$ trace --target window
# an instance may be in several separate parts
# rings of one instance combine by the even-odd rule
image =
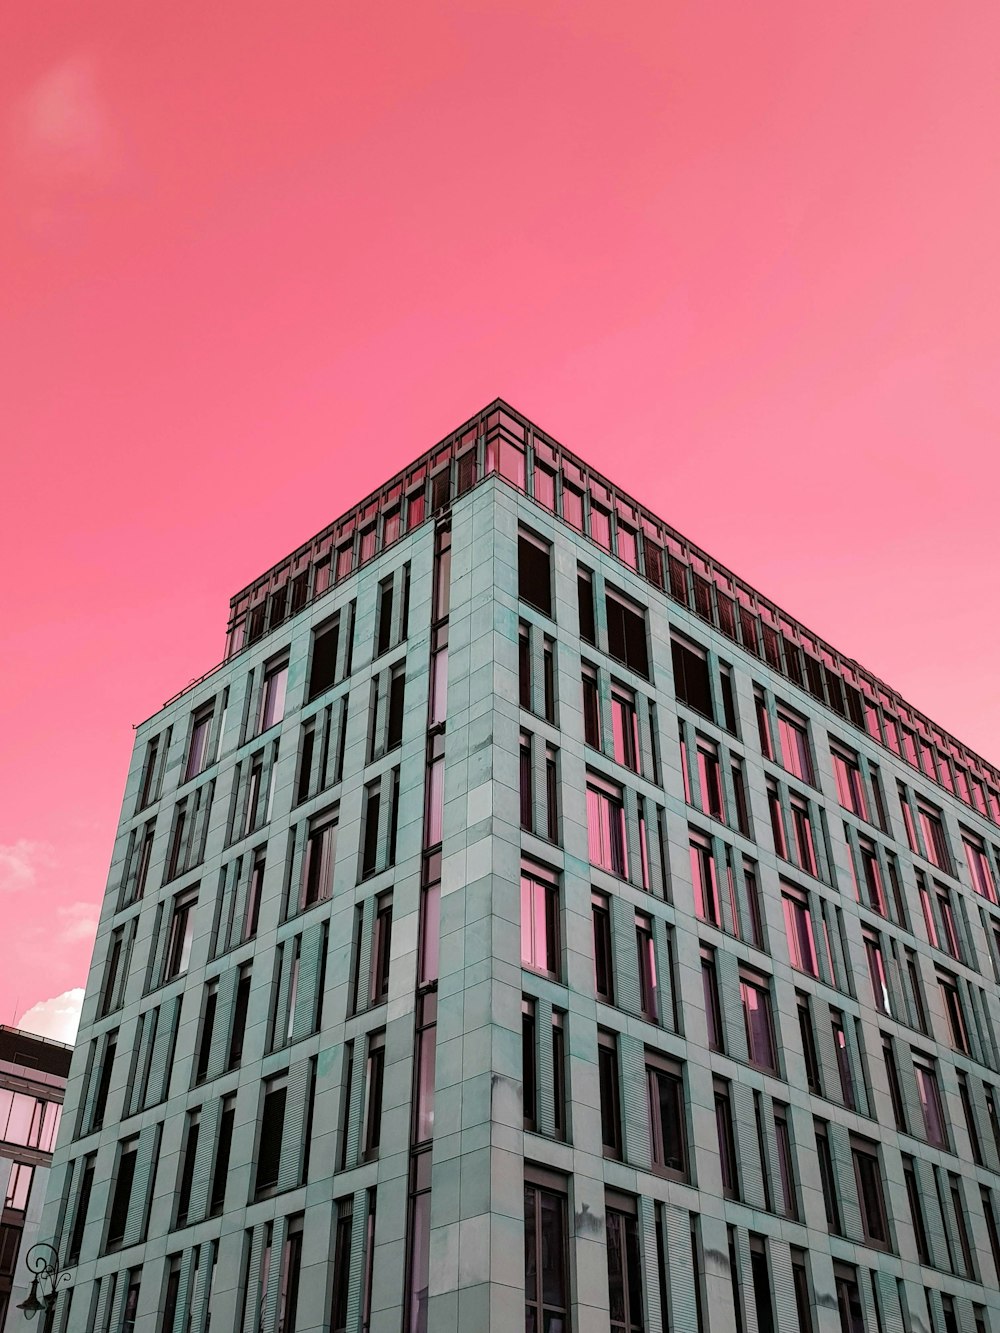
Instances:
[[[371,953],[371,974],[368,1002],[373,1006],[381,1003],[388,997],[392,918],[392,894],[383,894],[377,899]]]
[[[621,788],[589,775],[587,787],[588,833],[590,859],[592,863],[609,871],[620,878],[628,878],[625,827],[625,814]]]
[[[532,868],[521,868],[521,957],[523,966],[557,978],[560,971],[559,909],[557,883],[549,872]]]
[[[815,1095],[822,1095],[822,1087],[816,1042],[809,997],[801,992],[796,992],[797,1014],[808,1088]]]
[[[176,1227],[182,1227],[187,1224],[195,1165],[200,1134],[200,1108],[188,1112],[183,1146],[180,1176],[177,1191]]]
[[[91,1197],[96,1164],[96,1152],[92,1152],[83,1159],[79,1193],[69,1242],[67,1260],[72,1263],[78,1262],[80,1256],[84,1231]]]
[[[733,786],[735,809],[735,828],[746,837],[751,837],[749,806],[743,762],[740,758],[734,757],[731,762],[731,774]]]
[[[157,762],[159,757],[160,737],[155,736],[148,741],[140,783],[140,791],[137,811],[147,808],[157,796]]]
[[[778,708],[778,733],[782,765],[791,773],[802,781],[810,784],[814,782],[813,768],[810,753],[807,724],[804,719],[794,715],[783,708]]]
[[[917,1182],[914,1162],[913,1158],[903,1155],[902,1160],[905,1186],[910,1210],[918,1258],[922,1264],[928,1265],[932,1263],[924,1217],[920,1190]]]
[[[788,1123],[788,1108],[775,1102],[774,1107],[774,1125],[777,1150],[780,1192],[780,1211],[787,1217],[794,1220],[798,1218],[798,1212],[793,1151]]]
[[[577,583],[579,615],[579,630],[581,639],[592,645],[596,645],[596,621],[592,572],[578,565]]]
[[[601,737],[600,704],[597,673],[596,669],[584,663],[582,670],[582,688],[584,731],[585,743],[597,749],[601,749]]]
[[[518,651],[519,679],[519,706],[529,711],[532,711],[531,668],[531,648],[529,627],[522,621],[519,626]]]
[[[537,1131],[538,1123],[538,1096],[536,1010],[535,1001],[529,997],[522,997],[522,1100],[524,1129],[533,1132]]]
[[[950,1171],[947,1178],[950,1200],[954,1216],[961,1257],[960,1272],[965,1277],[975,1279],[975,1271],[966,1218],[967,1214],[960,1178]]]
[[[834,1047],[841,1087],[841,1094],[844,1105],[851,1109],[856,1109],[856,1102],[853,1075],[842,1013],[831,1008],[831,1024]]]
[[[385,1035],[383,1031],[369,1035],[365,1079],[365,1100],[363,1154],[365,1161],[378,1157],[382,1119],[383,1085],[385,1062]]]
[[[831,752],[839,802],[841,806],[867,822],[869,817],[862,775],[857,755],[844,749],[831,746]]]
[[[636,1206],[634,1200],[612,1196],[618,1206],[612,1207],[610,1199],[606,1208],[606,1239],[608,1263],[610,1333],[643,1333],[642,1275],[638,1233]]]
[[[815,877],[819,875],[809,802],[794,794],[790,798],[790,807],[796,852],[796,861],[800,868]]]
[[[598,1065],[603,1155],[617,1160],[622,1158],[621,1105],[617,1039],[614,1033],[598,1029]]]
[[[120,1246],[124,1238],[127,1223],[139,1143],[139,1137],[135,1137],[122,1141],[119,1149],[118,1168],[112,1195],[107,1237],[107,1246],[108,1250]]]
[[[917,802],[917,816],[923,838],[926,856],[936,867],[950,874],[951,862],[940,811],[918,797]]]
[[[282,720],[284,712],[288,670],[288,659],[284,658],[278,662],[265,665],[256,730],[258,734],[265,731]]]
[[[793,967],[815,978],[819,973],[815,943],[807,896],[802,892],[790,886],[782,886],[782,901],[791,962]]]
[[[865,1323],[855,1268],[842,1263],[834,1263],[834,1271],[838,1309],[842,1333],[865,1333]]]
[[[671,649],[675,694],[677,699],[705,717],[714,720],[708,660],[705,651],[690,641],[672,632],[671,637]]]
[[[447,708],[448,666],[448,623],[433,628],[431,636],[432,644],[430,675],[428,726],[433,727],[445,721]]]
[[[777,785],[773,780],[767,779],[766,788],[774,847],[777,855],[783,859],[788,859],[788,849],[784,827],[780,796]]]
[[[694,893],[695,912],[700,918],[718,927],[721,923],[718,884],[715,861],[710,841],[705,837],[691,833],[689,843],[690,861]]]
[[[524,1187],[525,1299],[525,1329],[556,1332],[568,1327],[569,1313],[568,1247],[566,1219],[567,1213],[565,1193],[526,1181]]]
[[[211,1185],[209,1215],[214,1217],[221,1213],[224,1209],[226,1186],[228,1181],[236,1102],[235,1093],[223,1098]]]
[[[957,979],[954,975],[939,968],[937,972],[937,980],[949,1026],[951,1042],[955,1049],[967,1055],[971,1053],[968,1032]]]
[[[750,1258],[755,1310],[758,1333],[775,1333],[775,1327],[768,1260],[765,1237],[750,1233]]]
[[[862,934],[875,1006],[880,1012],[888,1016],[892,1017],[892,1007],[881,940],[877,932],[863,927]]]
[[[635,772],[639,772],[639,743],[638,720],[634,692],[622,686],[613,684],[611,694],[611,707],[613,730],[614,757],[616,762]]]
[[[378,658],[390,649],[392,638],[393,602],[393,591],[394,577],[390,575],[379,582],[377,596],[375,657]]]
[[[251,985],[251,972],[249,963],[241,967],[235,995],[232,1025],[226,1070],[238,1067],[242,1060]]]
[[[551,545],[543,539],[522,528],[518,535],[518,593],[520,598],[547,616],[552,616],[551,567]]]
[[[140,1289],[140,1269],[134,1269],[128,1271],[125,1299],[122,1312],[121,1333],[134,1333],[136,1322]]]
[[[712,742],[699,736],[696,750],[699,788],[701,800],[700,807],[705,814],[721,821],[725,818],[724,812],[718,747]]]
[[[436,1037],[437,993],[429,990],[418,998],[416,1046],[416,1082],[413,1135],[414,1141],[420,1143],[431,1139],[433,1134],[435,1105],[434,1090],[436,1063]]]
[[[608,899],[603,895],[594,893],[592,897],[592,910],[595,976],[595,991],[598,997],[610,1004],[614,1004],[613,969],[613,959],[610,909]]]
[[[332,687],[336,679],[340,632],[340,617],[339,613],[333,619],[328,621],[313,631],[312,656],[307,697],[311,701]]]
[[[861,1211],[862,1228],[866,1244],[877,1248],[890,1249],[890,1237],[882,1183],[877,1144],[868,1140],[852,1136],[851,1147],[854,1171]]]
[[[557,760],[557,750],[551,746],[546,746],[545,757],[545,793],[546,815],[546,836],[550,842],[559,843],[559,834],[558,792],[559,790]]]
[[[197,901],[197,889],[193,888],[174,897],[167,939],[162,979],[164,983],[187,971],[194,931],[194,911]]]
[[[963,831],[962,839],[967,863],[973,887],[976,893],[993,903],[997,901],[996,887],[989,859],[983,841],[975,836]]]
[[[913,1064],[926,1139],[930,1144],[947,1150],[948,1146],[945,1117],[934,1062],[930,1057],[918,1056],[915,1052]]]
[[[262,897],[266,858],[265,848],[259,848],[254,852],[250,875],[246,907],[242,926],[241,941],[245,941],[255,936],[258,928],[260,906]]]
[[[814,1333],[807,1264],[807,1255],[806,1251],[790,1246],[793,1285],[800,1333]]]
[[[255,1194],[258,1198],[275,1189],[278,1183],[281,1152],[281,1145],[287,1094],[287,1073],[264,1082],[264,1092],[262,1112],[260,1120],[260,1135],[257,1157],[257,1167],[255,1183]]]
[[[817,1152],[826,1219],[829,1229],[836,1234],[842,1233],[832,1157],[829,1143],[827,1122],[816,1120],[814,1124]]]
[[[687,1178],[687,1160],[682,1065],[646,1050],[646,1069],[649,1106],[652,1160],[654,1168],[662,1173],[683,1179]]]
[[[348,1311],[352,1239],[352,1216],[353,1202],[351,1198],[336,1201],[336,1225],[333,1264],[333,1290],[331,1320],[332,1333],[347,1333],[349,1316]]]
[[[715,950],[702,945],[701,952],[701,965],[705,1010],[709,1049],[723,1053],[725,1046],[716,962]]]
[[[564,1011],[554,1008],[552,1012],[552,1063],[554,1126],[555,1138],[565,1139],[567,1127],[566,1114],[566,1091],[565,1068],[566,1053],[565,1034],[566,1015]]]
[[[298,906],[301,911],[331,896],[336,849],[338,818],[337,812],[327,810],[310,820],[303,861],[303,867]]]
[[[363,830],[362,839],[361,878],[367,878],[376,872],[378,859],[379,819],[381,804],[381,779],[365,784],[362,823]]]
[[[299,1288],[303,1231],[303,1215],[290,1218],[282,1250],[279,1278],[279,1293],[276,1329],[280,1333],[295,1333]]]
[[[534,822],[533,813],[532,748],[530,734],[522,731],[520,735],[519,756],[519,778],[520,824],[523,829],[531,832]]]
[[[209,757],[209,745],[214,706],[214,701],[199,709],[192,715],[191,732],[183,781],[186,782],[203,772],[211,761]]]
[[[639,675],[648,679],[649,673],[645,615],[644,610],[621,595],[608,591],[605,598],[607,616],[609,653]]]
[[[768,978],[741,968],[740,979],[740,990],[749,1059],[750,1063],[773,1073],[777,1073],[777,1058],[771,1011],[771,1004]]]
[[[26,1211],[35,1169],[33,1165],[19,1162],[10,1162],[10,1172],[1,1207],[22,1211]]]
[[[389,687],[386,734],[386,753],[390,752],[400,746],[402,742],[405,687],[405,666],[397,665],[391,669]]]
[[[659,996],[654,938],[651,919],[644,914],[636,912],[635,925],[641,1012],[648,1021],[656,1024],[659,1020]]]
[[[424,815],[424,847],[429,848],[441,843],[443,836],[444,790],[444,748],[443,737],[439,732],[429,736],[426,752],[425,802]]]
[[[724,1196],[733,1199],[739,1199],[739,1188],[736,1150],[729,1082],[716,1078],[714,1082],[714,1102],[720,1161],[721,1174]]]

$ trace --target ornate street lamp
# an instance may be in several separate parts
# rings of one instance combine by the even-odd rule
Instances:
[[[55,1248],[46,1243],[38,1243],[28,1251],[25,1262],[33,1276],[28,1297],[16,1307],[23,1312],[26,1319],[31,1320],[39,1313],[48,1313],[55,1304],[58,1287],[72,1282],[69,1270],[60,1270],[59,1255]]]

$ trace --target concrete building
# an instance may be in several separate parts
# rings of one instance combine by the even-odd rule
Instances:
[[[14,1307],[28,1296],[32,1278],[24,1263],[29,1250],[40,1239],[39,1228],[73,1047],[12,1027],[0,1025],[0,1181],[3,1202],[0,1217],[0,1333],[15,1326]]]
[[[225,660],[138,728],[43,1224],[75,1277],[47,1321],[53,1330],[153,1333],[357,1333],[661,1333],[1000,1333],[1000,1048],[1000,773],[504,404],[497,401],[233,599]]]

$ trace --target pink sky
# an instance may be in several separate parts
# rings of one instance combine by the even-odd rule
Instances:
[[[609,4],[604,0],[476,0],[465,4],[185,3],[13,6],[0,47],[0,430],[4,454],[3,743],[0,754],[0,1022],[84,983],[132,742],[132,726],[220,658],[229,595],[498,393],[988,757],[1000,761],[996,557],[1000,351],[1000,12],[994,2]]]

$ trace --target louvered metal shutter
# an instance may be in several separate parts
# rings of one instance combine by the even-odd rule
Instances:
[[[160,1137],[161,1123],[145,1127],[139,1134],[133,1181],[123,1242],[123,1246],[138,1243],[144,1236],[151,1197]]]
[[[306,1150],[306,1130],[307,1106],[310,1090],[310,1060],[303,1060],[292,1066],[288,1075],[285,1115],[282,1136],[278,1182],[278,1190],[293,1188],[301,1183]]]
[[[610,902],[612,921],[612,939],[615,973],[614,980],[615,1000],[618,1007],[634,1015],[641,1014],[641,1008],[635,924],[635,911],[631,904],[617,896],[612,896]]]
[[[750,1207],[765,1209],[764,1185],[756,1127],[753,1090],[745,1084],[734,1082],[730,1084],[735,1133],[738,1145],[739,1165],[743,1199]]]
[[[643,1043],[635,1038],[622,1033],[619,1038],[619,1054],[621,1077],[621,1094],[624,1125],[624,1141],[626,1160],[635,1166],[648,1168],[651,1162],[648,1091]]]
[[[844,1235],[855,1241],[862,1241],[864,1237],[849,1134],[845,1126],[831,1122],[828,1127],[828,1137],[837,1189],[840,1214]]]
[[[325,931],[323,922],[316,922],[302,934],[297,995],[292,1025],[292,1040],[296,1041],[312,1033],[315,1029],[319,998],[318,989],[321,972],[322,952]]]

